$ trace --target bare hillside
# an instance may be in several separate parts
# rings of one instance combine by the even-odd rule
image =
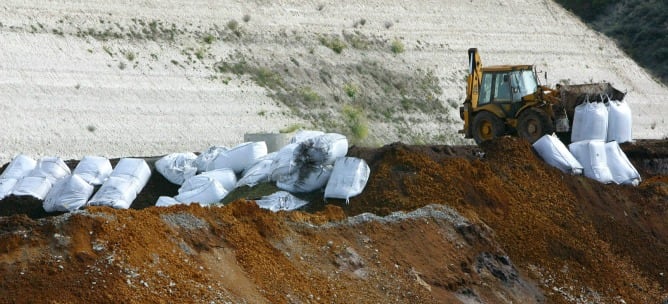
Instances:
[[[134,155],[157,155],[177,151],[198,151],[215,144],[228,146],[242,142],[244,132],[274,132],[300,127],[315,127],[349,134],[358,144],[377,145],[397,141],[412,143],[462,143],[456,131],[461,126],[456,109],[463,99],[467,48],[479,47],[485,64],[520,63],[537,64],[548,75],[547,83],[609,81],[626,92],[634,114],[634,137],[639,138],[664,138],[668,130],[665,120],[667,89],[652,79],[605,37],[588,29],[575,17],[550,1],[508,0],[494,1],[421,1],[409,4],[404,1],[323,2],[315,1],[145,1],[139,2],[69,1],[65,2],[8,0],[0,8],[0,41],[4,47],[0,57],[0,140],[3,146],[0,157],[4,163],[19,152],[75,158],[93,154],[115,157]]]

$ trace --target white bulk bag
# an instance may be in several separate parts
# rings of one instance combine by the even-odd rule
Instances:
[[[210,176],[206,176],[199,174],[187,180],[178,191],[178,195],[173,198],[176,200],[187,204],[196,202],[203,206],[220,202],[228,193],[228,192],[217,180]]]
[[[608,119],[607,142],[614,141],[619,143],[623,143],[632,141],[632,115],[630,107],[626,102],[612,100],[608,102]]]
[[[48,177],[42,176],[26,176],[17,182],[13,189],[11,194],[19,196],[32,196],[40,200],[44,199],[52,187],[52,183]]]
[[[37,161],[28,156],[21,154],[14,157],[14,158],[0,176],[0,179],[15,179],[17,180],[27,175],[36,167]]]
[[[172,153],[161,158],[155,162],[155,168],[160,173],[169,181],[174,184],[182,185],[184,181],[197,174],[198,169],[196,163],[197,155],[191,152],[185,153]]]
[[[110,177],[120,177],[126,179],[131,179],[134,185],[134,189],[137,195],[144,187],[147,183],[149,179],[151,174],[151,170],[147,163],[144,159],[132,158],[122,158],[117,164],[110,175]]]
[[[334,198],[345,199],[347,204],[349,202],[349,198],[357,195],[361,193],[366,185],[370,174],[370,169],[366,162],[362,159],[353,157],[341,157],[334,162],[334,167],[331,175],[325,189],[325,198]]]
[[[286,191],[298,193],[307,192],[311,192],[323,188],[327,183],[331,175],[333,169],[331,165],[325,166],[305,166],[292,174],[282,177],[277,180],[276,186],[281,189]]]
[[[328,133],[323,135],[314,137],[300,143],[295,152],[295,160],[298,165],[303,164],[319,165],[328,164],[333,164],[337,158],[345,156],[348,150],[348,143],[347,138],[343,135],[335,133]]]
[[[212,161],[216,158],[219,153],[224,152],[229,150],[228,148],[220,146],[211,146],[205,151],[199,154],[195,160],[195,164],[198,168],[198,172],[203,172],[209,170]]]
[[[242,174],[242,178],[239,179],[234,187],[248,186],[252,187],[260,183],[266,182],[270,181],[271,169],[272,164],[278,152],[272,152],[261,158],[254,164],[244,170]]]
[[[210,163],[206,171],[225,168],[229,168],[233,170],[237,173],[241,173],[245,168],[253,164],[260,158],[266,155],[268,151],[266,143],[263,140],[258,142],[247,142],[239,145],[229,150],[220,152]]]
[[[167,207],[175,205],[183,204],[172,197],[166,196],[160,196],[157,201],[155,205],[157,207]]]
[[[296,132],[294,136],[291,138],[290,143],[300,143],[309,139],[320,136],[324,135],[325,133],[321,131],[305,130],[301,130],[297,132]]]
[[[282,211],[291,211],[300,208],[308,203],[307,201],[301,200],[289,193],[284,191],[279,191],[270,195],[261,197],[261,199],[255,201],[258,206],[264,209],[267,209],[273,212]]]
[[[4,179],[5,178],[1,179],[0,180],[0,200],[4,198],[12,193],[12,190],[18,181],[18,180],[14,178],[10,178]]]
[[[123,175],[119,176],[110,176],[93,196],[87,204],[94,206],[108,206],[117,209],[128,209],[137,196],[136,185],[136,180],[127,175]]]
[[[605,142],[602,140],[586,140],[572,143],[568,146],[573,155],[582,165],[584,169],[584,175],[589,178],[596,180],[602,183],[609,183],[613,182],[612,174],[608,166],[606,155]]]
[[[34,177],[45,177],[53,184],[57,181],[71,174],[71,170],[69,168],[61,158],[57,157],[45,157],[38,160],[35,167],[28,175]]]
[[[612,141],[605,144],[606,155],[608,167],[610,168],[614,182],[618,184],[630,184],[636,186],[641,182],[641,178],[638,172],[629,160],[616,141]]]
[[[46,196],[43,203],[43,207],[46,212],[56,212],[58,211],[67,212],[76,210],[84,206],[92,194],[94,189],[94,187],[76,173],[60,180],[54,184],[52,188]]]
[[[600,140],[605,141],[607,136],[608,116],[606,107],[603,103],[597,102],[585,102],[575,107],[574,119],[571,137],[571,142],[576,142],[586,140]]]
[[[543,160],[550,165],[565,173],[580,175],[583,173],[583,167],[563,143],[559,140],[557,136],[546,134],[534,143],[533,147]]]
[[[270,172],[269,181],[275,181],[284,176],[290,175],[295,172],[298,168],[295,163],[295,154],[296,150],[299,144],[289,144],[280,149],[277,153],[270,167]]]
[[[85,156],[77,165],[72,173],[77,175],[88,183],[92,185],[101,185],[109,176],[113,170],[112,166],[110,162],[107,158],[98,156]]]
[[[235,189],[237,181],[235,172],[231,169],[227,168],[222,168],[224,169],[219,169],[203,172],[198,175],[211,177],[212,178],[219,182],[224,189],[229,192]]]

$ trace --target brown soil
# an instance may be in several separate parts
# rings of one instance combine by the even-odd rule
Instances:
[[[503,138],[482,146],[411,146],[397,143],[376,149],[352,147],[348,154],[366,159],[372,172],[364,192],[347,203],[339,200],[321,201],[322,193],[307,194],[313,203],[303,211],[271,213],[242,198],[222,207],[177,206],[168,208],[151,207],[159,195],[173,195],[177,189],[156,172],[129,211],[97,207],[67,214],[45,214],[40,201],[11,196],[0,202],[0,302],[7,303],[478,303],[623,303],[661,303],[668,300],[668,177],[664,167],[668,158],[668,141],[641,141],[622,147],[645,178],[638,187],[601,184],[583,177],[566,175],[544,163],[524,140]]]

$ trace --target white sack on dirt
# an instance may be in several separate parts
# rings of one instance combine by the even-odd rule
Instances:
[[[219,182],[224,189],[229,192],[235,189],[237,181],[236,174],[232,169],[228,168],[222,168],[224,169],[219,169],[203,172],[198,175],[210,177]]]
[[[155,162],[155,167],[157,171],[173,184],[182,185],[184,181],[197,174],[198,168],[196,164],[197,155],[191,152],[187,152],[185,153],[172,153],[161,158]]]
[[[198,203],[201,205],[207,205],[220,202],[228,193],[220,183],[213,177],[200,174],[190,178],[186,181],[178,191],[179,194],[174,197],[174,199],[185,204]]]
[[[273,212],[284,211],[290,211],[298,209],[308,204],[308,202],[300,199],[287,192],[283,191],[279,191],[270,195],[261,197],[262,199],[256,200],[256,204],[263,209],[267,209]]]
[[[92,194],[94,190],[94,187],[77,174],[73,174],[56,182],[46,196],[43,203],[43,209],[47,212],[69,212],[77,210],[85,205]]]
[[[227,147],[217,146],[211,146],[205,151],[200,153],[195,160],[195,164],[198,168],[198,172],[202,172],[207,171],[212,161],[216,158],[219,153],[229,150]]]
[[[557,136],[546,134],[534,143],[533,147],[543,160],[550,165],[565,173],[580,175],[583,173],[583,167],[577,159],[572,154],[564,144],[559,140]]]
[[[304,141],[299,144],[295,151],[295,161],[298,166],[309,165],[322,165],[333,164],[337,158],[346,156],[348,149],[348,143],[347,138],[343,135],[335,133],[328,133],[323,135],[314,137]]]
[[[299,144],[289,144],[280,149],[277,153],[270,167],[270,172],[269,181],[277,181],[280,177],[292,174],[298,169],[297,165],[295,163],[295,156],[296,150]]]
[[[340,157],[334,164],[333,170],[325,189],[324,198],[332,198],[345,199],[347,204],[349,202],[349,198],[360,194],[366,185],[370,174],[370,169],[366,162],[362,159],[353,157]]]
[[[88,183],[92,185],[101,185],[109,176],[113,170],[112,166],[110,162],[107,158],[98,156],[85,156],[77,165],[72,173],[77,175]]]
[[[15,179],[17,180],[27,175],[36,167],[37,161],[30,157],[22,154],[15,156],[0,176],[0,179]]]
[[[60,179],[65,177],[71,174],[71,170],[60,157],[45,157],[38,160],[36,166],[27,176],[40,177],[45,177],[53,184]]]
[[[606,155],[608,166],[610,169],[614,182],[618,184],[629,184],[637,187],[641,180],[640,174],[638,172],[629,160],[616,141],[612,141],[605,144]]]
[[[325,133],[321,131],[307,130],[301,130],[297,132],[296,132],[294,136],[291,138],[290,143],[300,143],[304,141],[308,140],[312,138],[324,135]]]
[[[268,154],[260,159],[254,164],[244,170],[242,174],[242,178],[239,179],[235,187],[247,186],[252,187],[260,183],[266,182],[270,182],[271,168],[272,164],[274,160],[277,155],[277,152],[273,152]]]
[[[12,190],[11,194],[19,196],[31,196],[36,198],[40,200],[44,199],[54,184],[46,177],[42,176],[26,176],[17,182],[15,186]]]
[[[584,169],[584,175],[589,178],[593,179],[605,184],[613,182],[612,174],[609,168],[606,155],[605,142],[602,140],[586,140],[572,143],[568,146],[573,155],[582,165]]]
[[[225,151],[220,151],[211,161],[207,167],[207,171],[226,168],[232,169],[236,173],[240,173],[247,167],[253,164],[260,158],[268,154],[267,145],[263,140],[258,142],[247,142],[234,147],[232,149]]]
[[[585,102],[575,107],[574,119],[572,128],[571,141],[576,142],[586,140],[600,140],[605,141],[607,136],[608,120],[608,115],[606,106],[602,103],[598,102]]]
[[[632,141],[632,115],[630,107],[626,102],[622,101],[611,100],[607,104],[608,116],[607,142],[614,141],[618,143],[623,143]]]
[[[297,171],[289,175],[283,176],[278,179],[276,185],[279,188],[283,190],[296,193],[311,192],[323,188],[327,183],[331,175],[333,169],[331,165],[319,166],[307,166],[302,167]]]
[[[6,179],[0,179],[0,200],[11,194],[12,190],[15,186],[18,181],[17,179],[13,178],[8,178]]]
[[[114,176],[112,175],[105,181],[97,192],[92,197],[88,204],[94,206],[108,206],[117,209],[128,209],[137,196],[138,192],[136,191],[137,183],[135,179],[127,175]]]
[[[130,180],[134,183],[134,189],[137,194],[144,188],[148,181],[151,175],[151,170],[147,163],[144,159],[132,158],[122,158],[115,167],[109,177],[119,177]]]

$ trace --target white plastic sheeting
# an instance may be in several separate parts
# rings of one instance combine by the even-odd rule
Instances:
[[[602,140],[586,140],[573,143],[569,145],[569,148],[574,157],[581,163],[584,169],[584,175],[589,178],[596,180],[602,183],[612,183],[614,180],[611,172],[608,166],[608,163],[606,155],[605,142]]]
[[[174,198],[176,201],[188,204],[197,202],[201,205],[207,205],[220,202],[228,193],[228,192],[214,177],[200,174],[190,178],[186,181],[178,191],[179,193]]]
[[[256,204],[260,207],[269,210],[273,212],[282,211],[290,211],[295,210],[302,207],[309,203],[299,199],[287,192],[283,191],[279,191],[270,195],[261,197],[262,199],[256,200]]]
[[[555,135],[546,134],[534,143],[533,147],[545,162],[565,173],[580,175],[583,173],[583,167],[562,142]]]
[[[608,133],[608,114],[606,106],[602,103],[598,102],[585,102],[575,107],[574,119],[571,137],[571,141],[575,142],[587,140],[600,140],[605,141]]]
[[[169,181],[174,184],[182,185],[184,181],[197,174],[198,168],[196,164],[197,155],[191,152],[185,153],[172,153],[161,158],[155,162],[155,168],[160,173]]]
[[[325,133],[321,131],[307,130],[301,130],[297,132],[296,132],[294,136],[291,138],[290,143],[300,143],[304,141],[308,140],[312,138],[324,135]]]
[[[237,182],[235,187],[248,186],[252,187],[260,183],[266,182],[270,182],[271,169],[274,159],[277,155],[277,152],[272,152],[261,158],[254,164],[244,170],[241,178]]]
[[[345,156],[348,150],[348,143],[347,138],[343,135],[335,133],[326,133],[326,134],[308,139],[300,143],[295,152],[295,161],[298,165],[305,164],[314,165],[333,164],[337,158]]]
[[[89,205],[98,206],[108,206],[117,209],[128,209],[137,196],[138,192],[136,188],[137,182],[132,178],[123,175],[119,176],[110,176],[103,184],[97,192],[96,192],[88,203]]]
[[[172,197],[166,196],[160,196],[157,201],[155,205],[157,207],[167,207],[175,205],[183,204],[185,204],[178,201]]]
[[[55,183],[52,188],[46,196],[43,203],[43,207],[46,212],[58,212],[56,211],[67,212],[77,210],[85,205],[92,194],[94,189],[94,187],[76,173],[62,179]]]
[[[88,183],[92,185],[101,185],[109,176],[113,170],[112,166],[110,162],[107,158],[98,156],[85,156],[77,165],[72,173],[77,175]]]
[[[253,164],[260,158],[267,155],[267,145],[263,140],[258,142],[248,142],[244,143],[225,151],[220,151],[209,163],[205,171],[211,171],[211,170],[227,168],[232,169],[235,173],[240,173],[247,167]]]
[[[325,189],[324,198],[334,198],[345,199],[347,204],[349,202],[349,198],[360,194],[366,185],[370,174],[370,169],[366,162],[362,159],[353,157],[341,157],[336,160],[333,170]]]
[[[616,141],[612,141],[605,144],[605,148],[608,167],[609,167],[612,175],[613,181],[618,184],[628,184],[636,186],[640,183],[641,179],[640,175],[633,165],[631,163]]]
[[[608,115],[608,122],[607,137],[606,142],[615,141],[619,143],[623,143],[632,141],[632,115],[630,107],[626,102],[612,100],[607,103]]]
[[[332,173],[333,169],[331,165],[327,165],[323,166],[303,166],[297,171],[289,175],[280,177],[277,181],[276,186],[283,190],[299,193],[304,192],[311,192],[323,188],[327,183]]]

